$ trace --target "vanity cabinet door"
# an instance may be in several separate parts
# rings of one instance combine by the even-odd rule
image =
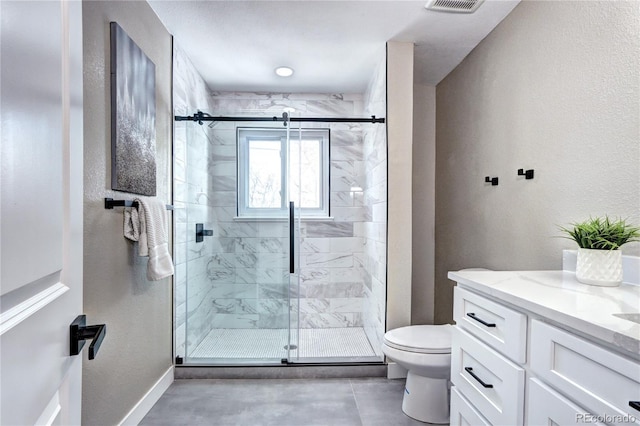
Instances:
[[[545,382],[582,406],[587,407],[590,412],[608,419],[605,423],[619,425],[640,424],[640,412],[629,405],[630,401],[640,401],[640,363],[628,359],[579,337],[540,321],[533,320],[531,326],[531,370]]]
[[[535,426],[544,425],[590,424],[604,426],[604,424],[597,421],[594,416],[576,405],[535,378],[530,378],[529,382],[527,402],[527,425]]]

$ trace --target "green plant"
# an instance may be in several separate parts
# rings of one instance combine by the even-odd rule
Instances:
[[[573,228],[560,227],[561,231],[568,235],[566,238],[573,239],[581,248],[603,250],[616,250],[625,243],[636,241],[640,241],[640,228],[631,226],[623,219],[612,220],[607,215],[603,218],[595,217],[581,223],[572,223]]]

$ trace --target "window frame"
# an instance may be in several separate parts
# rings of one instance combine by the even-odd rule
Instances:
[[[286,137],[287,129],[267,127],[237,127],[236,132],[237,157],[236,161],[237,177],[236,213],[238,218],[246,219],[275,218],[288,218],[289,204],[289,152]],[[249,143],[252,139],[281,141],[281,191],[288,196],[281,196],[281,208],[252,208],[248,206],[249,186],[248,174],[250,157],[249,152]],[[320,140],[321,147],[320,158],[320,208],[309,208],[295,207],[302,217],[330,218],[330,128],[303,128],[302,129],[289,129],[290,139],[298,139],[300,130],[302,134],[302,140],[309,139]]]

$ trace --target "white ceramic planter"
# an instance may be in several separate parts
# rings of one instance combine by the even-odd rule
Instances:
[[[586,284],[611,287],[620,285],[623,279],[622,262],[622,254],[620,250],[600,250],[579,248],[577,257],[576,276],[577,280]]]

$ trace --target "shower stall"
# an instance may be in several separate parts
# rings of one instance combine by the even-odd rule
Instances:
[[[211,95],[202,111],[176,110],[174,158],[174,250],[176,267],[175,348],[178,363],[189,365],[264,365],[268,364],[382,362],[381,340],[384,333],[386,288],[386,131],[384,119],[365,118],[365,96],[304,96],[252,94],[215,94]]]

